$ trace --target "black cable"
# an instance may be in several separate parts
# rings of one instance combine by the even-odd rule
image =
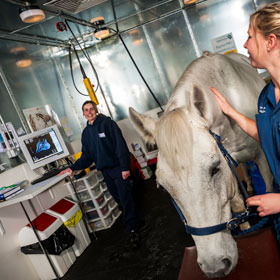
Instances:
[[[160,103],[154,94],[147,82],[142,74],[135,61],[127,47],[122,38],[120,34],[116,32],[116,30],[109,28],[111,30],[117,33],[118,36],[127,52],[137,71],[140,76],[148,89],[150,93],[156,102],[159,106],[162,111],[163,113],[164,111]]]
[[[79,64],[82,75],[84,79],[88,77],[86,75],[84,69],[82,65],[79,57],[76,50],[75,46],[73,44],[73,49]]]
[[[72,80],[75,88],[78,93],[84,96],[89,96],[85,94],[84,94],[78,90],[78,89],[75,83],[73,72],[72,62],[71,53],[71,49],[69,46],[69,57],[70,71]]]
[[[149,91],[156,102],[159,106],[163,113],[164,111],[160,103],[156,97],[148,84],[145,79],[137,65],[131,54],[123,40],[119,32],[119,29],[116,14],[114,3],[114,0],[111,0],[111,4],[114,17],[114,18],[116,21],[116,29],[118,30],[114,30],[113,28],[106,27],[110,30],[114,31],[118,36],[127,52],[130,58],[139,74]]]
[[[65,22],[71,33],[73,37],[79,46],[85,57],[86,57],[90,64],[94,73],[97,83],[96,87],[95,92],[97,92],[99,85],[99,78],[96,70],[89,56],[84,50],[77,39],[70,26],[68,23],[67,19],[65,19]],[[80,67],[81,65],[80,61],[79,59]]]

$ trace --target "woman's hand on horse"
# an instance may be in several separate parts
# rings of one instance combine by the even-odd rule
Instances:
[[[68,172],[69,174],[69,176],[71,176],[73,172],[72,169],[68,168],[64,170],[59,173],[58,175],[60,175],[64,174]]]
[[[216,88],[212,87],[210,87],[211,90],[214,94],[218,104],[221,109],[226,115],[230,115],[230,113],[234,111],[233,107],[232,107],[222,93],[217,90]]]
[[[254,196],[247,199],[246,204],[247,202],[247,206],[257,206],[257,211],[259,212],[259,216],[265,216],[278,213],[280,212],[280,193],[269,193],[267,194]]]

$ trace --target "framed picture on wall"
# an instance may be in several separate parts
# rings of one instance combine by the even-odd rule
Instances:
[[[31,108],[23,110],[23,113],[26,119],[28,124],[31,131],[34,132],[53,125],[56,124],[60,124],[58,117],[52,106],[53,105],[43,105],[45,106]]]

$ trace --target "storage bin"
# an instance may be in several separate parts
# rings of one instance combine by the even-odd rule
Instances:
[[[91,198],[89,193],[86,189],[85,191],[79,192],[77,194],[80,200],[86,200]]]
[[[99,214],[98,214],[97,210],[91,210],[93,211],[86,212],[86,216],[87,216],[89,220],[93,220],[99,218]],[[104,216],[108,213],[109,209],[108,205],[103,206],[101,209],[100,209],[103,216]]]
[[[86,217],[87,217],[88,221],[87,225],[89,230],[92,231],[92,228],[98,229],[105,229],[111,226],[116,219],[111,212],[116,206],[116,204],[113,199],[110,193],[107,189],[107,186],[104,180],[102,173],[96,170],[92,170],[90,174],[82,178],[75,180],[74,184],[76,189],[76,193],[73,189],[73,186],[67,181],[66,185],[73,200],[77,202],[80,201]],[[106,222],[103,222],[105,218]],[[93,225],[97,222],[95,226]]]
[[[100,197],[96,198],[96,200],[99,206],[103,205],[105,201],[105,197],[103,193]]]
[[[86,217],[87,215],[88,220],[93,220],[99,218],[99,216],[97,210],[91,210],[93,211],[86,212]]]
[[[65,198],[64,198],[48,209],[46,212],[58,217],[63,221],[65,225],[75,237],[75,242],[73,246],[74,251],[76,256],[80,256],[83,252],[88,246],[91,242],[90,238],[87,231],[82,218],[82,213],[77,203],[74,202]]]
[[[108,202],[108,204],[111,210],[112,209],[117,205],[117,204],[114,199],[111,198]]]
[[[112,210],[112,214],[114,218],[117,218],[121,213],[121,212],[118,207],[116,207]]]
[[[95,206],[92,200],[87,200],[89,201],[85,201],[81,203],[82,208],[83,206],[84,211],[93,210],[94,210]]]
[[[49,238],[56,232],[64,225],[61,219],[52,215],[45,213],[43,213],[33,220],[32,223],[41,241],[43,242]],[[26,255],[30,260],[39,275],[40,279],[45,280],[50,280],[56,278],[56,276],[47,258],[43,253],[36,254],[28,254]],[[72,264],[76,261],[76,257],[71,246],[70,248],[64,250],[58,255],[48,254],[59,276],[62,277],[68,270]],[[19,244],[22,248],[36,244],[38,241],[32,229],[29,224],[20,230],[18,237],[19,241]]]
[[[103,224],[102,220],[98,220],[93,222],[90,222],[89,224],[92,229],[92,230],[97,231],[111,226],[114,220],[112,214],[108,215],[108,217],[104,218],[105,226],[104,223]]]
[[[104,192],[105,198],[107,199],[111,197],[111,195],[109,191],[108,190]]]

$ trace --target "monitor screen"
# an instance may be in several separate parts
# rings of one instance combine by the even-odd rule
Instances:
[[[20,146],[29,166],[33,169],[40,167],[44,165],[62,158],[70,154],[69,153],[57,126],[48,127],[39,131],[32,133],[19,137],[19,142]]]

